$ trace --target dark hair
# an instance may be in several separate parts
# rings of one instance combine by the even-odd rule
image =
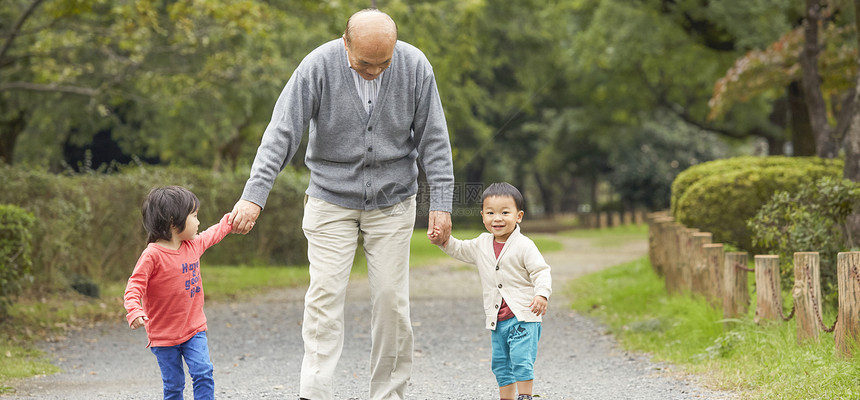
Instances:
[[[482,206],[485,199],[489,197],[500,196],[508,196],[513,197],[518,211],[524,210],[524,201],[523,196],[517,188],[506,182],[501,182],[499,183],[493,183],[484,190],[482,196]]]
[[[200,202],[196,195],[187,189],[180,186],[169,186],[158,188],[153,188],[146,197],[142,207],[143,225],[148,235],[148,243],[153,243],[159,240],[171,240],[173,227],[182,232],[185,228],[185,223],[189,214],[199,209]]]

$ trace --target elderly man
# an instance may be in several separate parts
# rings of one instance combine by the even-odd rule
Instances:
[[[371,290],[371,399],[402,399],[411,374],[413,347],[408,291],[409,247],[415,221],[418,166],[420,162],[430,186],[430,207],[428,233],[438,226],[446,237],[450,234],[453,181],[451,150],[446,123],[432,68],[422,51],[397,39],[396,23],[386,14],[374,9],[360,11],[349,18],[343,37],[321,45],[301,62],[282,91],[255,158],[247,184],[230,217],[235,233],[248,233],[259,216],[277,174],[293,158],[305,130],[310,130],[305,162],[310,171],[302,228],[307,238],[311,281],[306,295],[302,331],[305,352],[301,372],[300,397],[317,400],[333,398],[333,375],[343,347],[345,294],[359,235],[363,238]]]

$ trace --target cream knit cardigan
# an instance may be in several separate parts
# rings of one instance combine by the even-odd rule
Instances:
[[[552,291],[550,268],[532,240],[521,233],[518,225],[506,242],[498,258],[495,257],[493,246],[494,236],[488,231],[471,240],[461,240],[451,237],[443,249],[447,254],[463,262],[477,266],[482,285],[483,301],[486,317],[486,329],[495,330],[499,308],[503,298],[520,322],[540,322],[542,318],[534,314],[528,306],[536,295],[540,295],[549,299]]]

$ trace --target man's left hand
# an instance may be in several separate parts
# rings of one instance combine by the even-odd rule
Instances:
[[[434,234],[434,226],[439,228],[435,234],[438,238],[440,243],[446,243],[450,237],[452,225],[450,213],[445,211],[430,211],[428,223],[428,238],[432,234]]]

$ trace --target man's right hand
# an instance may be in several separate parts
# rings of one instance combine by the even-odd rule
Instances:
[[[228,220],[232,227],[232,233],[245,234],[251,231],[255,224],[256,219],[259,217],[261,210],[260,206],[252,202],[245,200],[239,200],[234,207]]]

